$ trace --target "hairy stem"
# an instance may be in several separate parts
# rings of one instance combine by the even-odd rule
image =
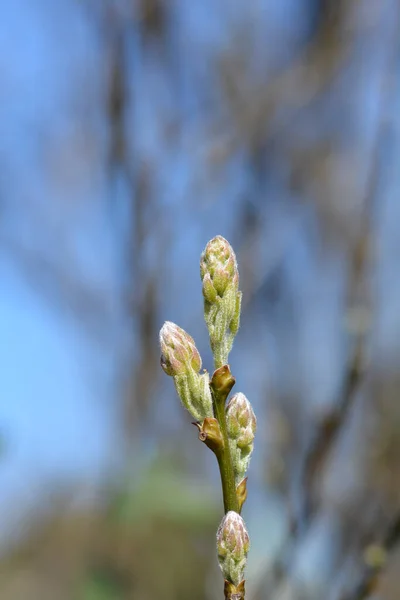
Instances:
[[[223,356],[224,352],[223,351],[222,344],[217,344],[213,350],[214,358],[214,363],[215,369],[217,369],[224,365],[226,361],[224,359],[225,357]]]

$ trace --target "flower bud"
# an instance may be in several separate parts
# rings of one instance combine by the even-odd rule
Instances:
[[[249,535],[246,529],[244,521],[240,515],[233,511],[229,511],[224,517],[217,531],[217,550],[219,565],[225,579],[237,586],[243,581],[247,557],[250,545]]]
[[[235,475],[237,485],[244,476],[248,468],[253,448],[256,429],[256,418],[251,405],[245,395],[241,393],[236,393],[229,401],[226,407],[226,418],[229,443]]]
[[[160,331],[161,361],[161,366],[167,375],[173,376],[185,373],[189,367],[199,373],[202,363],[200,355],[191,336],[181,328],[172,322],[166,321]]]
[[[202,280],[208,274],[219,296],[222,297],[229,284],[234,280],[237,288],[238,286],[239,278],[235,253],[226,239],[219,235],[208,242],[201,256],[200,267]]]
[[[217,236],[208,242],[201,256],[200,263],[200,273],[203,285],[204,307],[205,320],[209,331],[211,345],[214,355],[216,369],[227,363],[229,353],[232,347],[234,338],[239,328],[241,301],[241,293],[238,288],[239,284],[239,276],[236,257],[231,245],[221,236]]]
[[[165,373],[173,377],[177,392],[184,406],[196,420],[202,421],[206,417],[213,417],[211,390],[209,386],[209,377],[207,373],[199,374],[202,363],[200,355],[191,336],[175,324],[167,321],[163,326],[160,332],[161,360],[161,365]]]

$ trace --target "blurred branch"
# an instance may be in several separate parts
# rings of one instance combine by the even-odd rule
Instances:
[[[128,93],[129,85],[127,67],[127,39],[132,27],[142,27],[150,35],[161,34],[163,27],[162,12],[156,12],[157,2],[139,4],[137,8],[141,11],[142,17],[135,21],[114,18],[111,43],[111,67],[107,103],[108,116],[110,127],[110,147],[109,151],[110,179],[120,172],[127,186],[126,202],[128,203],[128,234],[123,241],[122,252],[126,277],[123,296],[127,321],[131,330],[132,337],[137,336],[136,344],[139,351],[137,360],[128,355],[126,362],[123,393],[125,397],[124,426],[129,438],[137,420],[144,416],[150,400],[154,378],[150,375],[158,365],[158,353],[154,340],[157,336],[158,327],[156,322],[159,292],[159,274],[167,246],[159,209],[155,195],[152,175],[154,167],[150,158],[133,156],[136,149],[128,140],[128,136],[134,138],[127,127],[127,118],[135,101]],[[159,258],[157,264],[152,266],[146,252],[151,239],[157,246],[156,254]]]
[[[382,172],[387,160],[387,150],[391,140],[391,132],[388,118],[395,98],[394,89],[396,66],[398,62],[399,27],[395,27],[392,36],[388,36],[387,55],[386,65],[382,72],[379,105],[375,135],[370,154],[370,165],[364,193],[363,211],[358,234],[351,248],[350,267],[348,278],[348,301],[347,315],[349,322],[349,342],[352,349],[344,375],[341,394],[329,413],[318,424],[304,461],[300,480],[303,494],[303,504],[298,514],[293,516],[288,536],[277,559],[271,567],[267,594],[271,594],[287,580],[289,567],[295,553],[295,544],[307,534],[318,512],[319,504],[315,496],[317,477],[326,466],[337,439],[348,420],[349,414],[366,373],[369,334],[371,321],[372,303],[370,284],[370,274],[372,253],[374,248],[373,221],[374,210],[378,195],[381,191]],[[377,578],[377,571],[368,571],[364,575],[352,595],[346,596],[340,600],[364,600]],[[385,539],[384,546],[388,551],[396,545],[400,536],[400,520],[397,516]],[[265,579],[257,592],[265,591]]]
[[[284,109],[289,109],[290,119],[287,115],[283,123],[285,131],[290,127],[289,121],[303,108],[324,91],[327,86],[332,84],[333,79],[346,58],[352,37],[350,24],[352,8],[358,0],[324,0],[314,33],[289,66],[282,69],[268,81],[259,85],[248,81],[249,68],[246,59],[246,49],[237,44],[233,50],[221,60],[220,73],[226,102],[232,116],[236,131],[233,136],[237,143],[228,143],[228,151],[232,152],[237,144],[245,142],[253,159],[264,146],[268,136],[274,138],[274,143],[278,143],[282,135],[282,123],[276,128],[275,117]]]
[[[318,426],[314,440],[310,447],[303,465],[302,483],[305,500],[301,519],[305,524],[310,521],[316,509],[312,496],[316,478],[324,466],[338,436],[347,419],[348,415],[366,371],[368,338],[371,323],[372,305],[370,279],[371,260],[374,248],[373,220],[374,210],[377,198],[382,189],[382,172],[387,160],[387,149],[391,139],[389,116],[394,100],[393,82],[399,53],[397,32],[399,28],[395,27],[392,37],[388,37],[388,47],[386,64],[382,74],[379,105],[375,137],[370,156],[370,167],[366,183],[361,224],[358,235],[353,246],[350,264],[347,317],[350,342],[353,348],[344,377],[341,396],[328,415],[326,415]]]
[[[312,497],[317,477],[326,464],[327,459],[342,429],[345,424],[361,383],[366,372],[367,354],[366,350],[369,331],[369,324],[361,322],[357,332],[350,339],[353,349],[344,376],[341,395],[328,414],[324,416],[317,428],[314,439],[307,452],[302,471],[301,477],[304,499],[303,511],[297,523],[295,528],[303,527],[309,523],[316,509],[315,502]],[[363,300],[359,290],[364,289],[370,265],[366,248],[371,238],[370,232],[364,230],[357,241],[352,258],[349,278],[350,282],[350,304],[347,311],[348,315],[358,312],[369,316],[371,311],[366,293]],[[362,301],[361,305],[353,304],[355,298],[357,303]],[[377,167],[372,170],[376,171]]]
[[[136,4],[137,17],[140,21],[141,28],[148,36],[152,36],[156,38],[161,38],[165,32],[166,10],[167,12],[165,0],[134,0],[134,4]]]
[[[366,600],[369,596],[375,592],[379,584],[381,575],[388,560],[381,562],[377,567],[365,567],[364,571],[361,576],[359,581],[351,592],[342,594],[339,600]],[[400,542],[400,513],[398,513],[387,530],[382,543],[378,545],[379,549],[383,555],[387,557],[398,545]]]

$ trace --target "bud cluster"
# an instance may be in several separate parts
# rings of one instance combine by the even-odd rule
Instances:
[[[219,565],[225,579],[237,586],[243,581],[247,557],[250,545],[249,536],[243,518],[237,513],[233,511],[229,511],[224,517],[217,531],[217,550]]]
[[[240,319],[241,295],[239,288],[239,273],[235,253],[226,239],[221,236],[217,236],[208,242],[201,256],[200,265],[200,270],[204,300],[204,308],[205,320],[209,331],[211,347],[214,355],[216,369],[228,362],[229,353],[232,347],[234,338],[239,328]]]
[[[201,373],[202,361],[193,339],[187,332],[172,322],[165,322],[160,332],[161,366],[165,373],[172,377],[178,394],[184,406],[195,419],[199,437],[216,455],[220,469],[225,515],[217,531],[217,551],[219,564],[225,580],[224,585],[225,600],[245,600],[245,586],[244,573],[250,544],[247,530],[240,513],[247,496],[247,478],[245,474],[248,468],[253,448],[256,429],[256,418],[250,403],[244,394],[238,392],[225,404],[235,381],[228,364],[228,357],[239,327],[241,303],[238,268],[235,254],[229,243],[221,236],[217,236],[208,242],[201,256],[200,269],[204,302],[204,314],[209,333],[215,368],[211,381],[207,372]]]
[[[254,439],[256,431],[256,418],[250,402],[243,393],[236,393],[229,401],[226,407],[226,419],[229,442],[236,482],[236,486],[241,482],[248,468],[254,444]]]
[[[208,373],[199,374],[202,364],[201,358],[192,337],[176,324],[166,321],[160,332],[161,365],[166,374],[173,377],[177,392],[184,406],[196,420],[202,420],[206,417],[213,417],[212,401]]]

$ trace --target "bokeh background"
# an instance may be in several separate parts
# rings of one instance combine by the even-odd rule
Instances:
[[[212,366],[202,308],[198,260],[205,243],[217,233],[227,237],[237,252],[244,298],[242,325],[230,359],[237,386],[251,400],[258,418],[258,432],[249,477],[249,498],[243,512],[253,542],[247,570],[248,600],[397,600],[400,596],[400,275],[400,2],[396,0],[15,0],[1,5],[0,29],[0,600],[219,600],[223,587],[215,556],[215,533],[222,511],[218,471],[213,455],[201,444],[168,379],[159,368],[158,331],[165,319],[175,321],[193,335],[208,369]]]

